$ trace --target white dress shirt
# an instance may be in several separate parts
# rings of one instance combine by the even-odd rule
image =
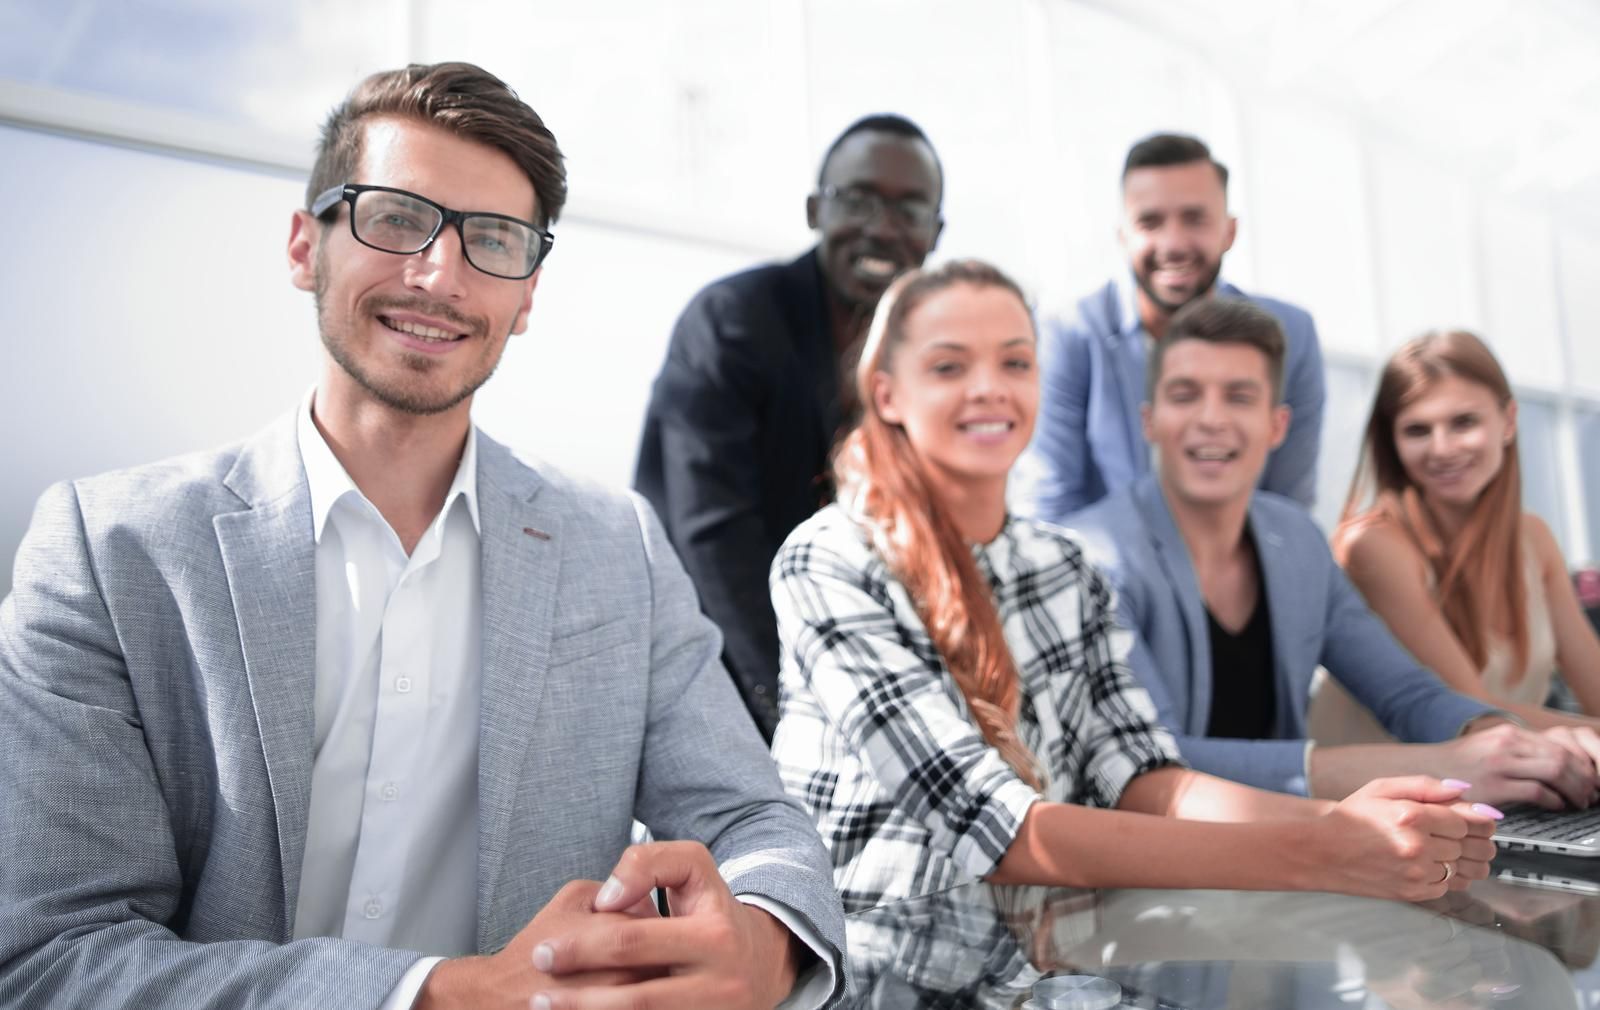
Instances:
[[[355,485],[312,421],[312,391],[298,413],[297,438],[311,496],[316,570],[316,653],[314,745],[309,816],[293,938],[331,936],[427,953],[403,977],[379,1010],[410,1008],[427,975],[442,958],[476,952],[477,795],[482,603],[475,427],[470,428],[461,461],[440,511],[409,556],[385,519]],[[820,939],[786,906],[752,894],[739,899],[772,913],[827,963]],[[783,1006],[819,1006],[831,989],[831,971],[821,970],[802,978]]]

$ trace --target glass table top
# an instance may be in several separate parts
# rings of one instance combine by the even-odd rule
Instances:
[[[1600,1008],[1600,860],[1502,853],[1493,865],[1496,876],[1434,902],[1411,904],[1318,893],[1133,890],[1094,891],[972,884],[851,914],[847,920],[853,1008],[1048,1008],[1032,997],[1041,977],[1077,973],[1110,979],[1122,987],[1122,1007],[1155,1010],[1335,1010],[1458,1010],[1559,1010]]]

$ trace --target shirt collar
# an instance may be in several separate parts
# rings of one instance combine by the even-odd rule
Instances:
[[[297,415],[297,440],[310,492],[315,542],[320,543],[330,513],[339,500],[352,493],[365,500],[360,491],[336,457],[312,419],[312,409],[315,393],[314,386],[304,397]],[[440,514],[447,512],[458,496],[463,497],[475,530],[481,531],[476,491],[477,428],[470,425],[464,451],[453,481],[446,495]]]

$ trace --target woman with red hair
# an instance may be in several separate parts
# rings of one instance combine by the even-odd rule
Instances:
[[[1522,509],[1515,401],[1504,371],[1486,345],[1470,332],[1432,331],[1402,346],[1385,366],[1364,437],[1363,458],[1334,537],[1334,553],[1371,606],[1415,657],[1457,691],[1501,707],[1539,728],[1577,724],[1600,725],[1544,708],[1554,670],[1559,668],[1586,714],[1600,715],[1600,641],[1581,610],[1557,542],[1543,521]],[[1573,746],[1591,746],[1594,737],[1581,733]],[[1345,738],[1366,734],[1357,726]]]
[[[1487,873],[1493,808],[1455,803],[1467,784],[1421,778],[1378,780],[1337,805],[1264,792],[1190,771],[1124,661],[1132,637],[1116,625],[1108,586],[1068,535],[1054,527],[1008,514],[1007,475],[1031,436],[1038,398],[1033,320],[1017,285],[989,265],[966,260],[900,277],[881,300],[857,372],[863,419],[835,454],[839,500],[794,531],[774,562],[771,578],[781,646],[781,712],[773,747],[786,787],[811,813],[834,857],[835,881],[849,911],[983,877],[995,882],[1100,887],[1188,887],[1325,890],[1410,899],[1430,898]]]

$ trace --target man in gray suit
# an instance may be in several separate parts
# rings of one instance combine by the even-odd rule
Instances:
[[[1291,418],[1282,396],[1286,341],[1276,318],[1246,300],[1202,300],[1181,308],[1151,355],[1143,431],[1155,454],[1155,471],[1067,520],[1116,588],[1118,617],[1136,634],[1129,663],[1194,768],[1266,789],[1339,799],[1377,776],[1420,773],[1471,781],[1470,799],[1588,806],[1595,796],[1600,739],[1590,729],[1569,727],[1538,734],[1511,724],[1486,701],[1454,693],[1398,645],[1337,567],[1321,532],[1299,503],[1256,487],[1269,452],[1282,443]],[[1319,664],[1368,708],[1399,743],[1310,747],[1306,722],[1311,679]]]
[[[371,76],[330,116],[288,250],[292,282],[315,295],[325,356],[319,384],[292,415],[239,445],[51,488],[39,503],[0,621],[0,1006],[366,1008],[824,1005],[842,992],[842,916],[824,849],[779,779],[718,658],[720,641],[647,505],[518,460],[470,424],[470,401],[526,318],[566,185],[560,152],[541,119],[499,80],[468,64],[439,64]],[[634,817],[666,841],[629,847]],[[664,891],[672,916],[656,916],[650,889]]]

